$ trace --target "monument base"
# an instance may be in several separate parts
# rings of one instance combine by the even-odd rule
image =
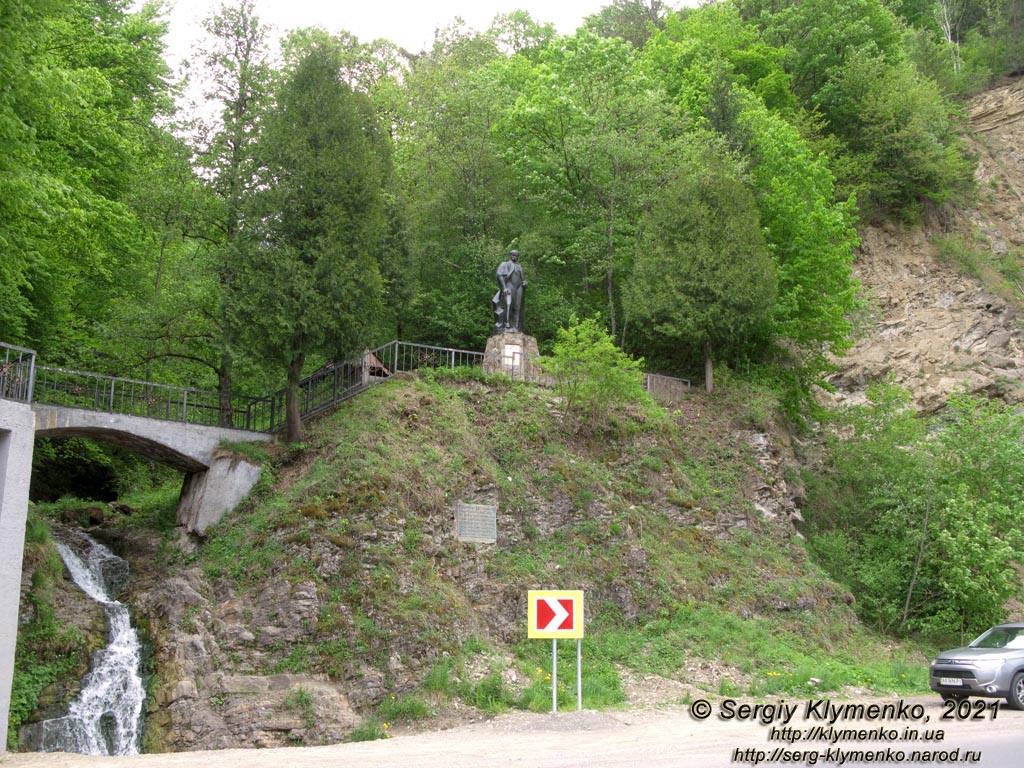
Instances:
[[[542,371],[536,363],[539,351],[536,338],[519,332],[512,331],[493,335],[487,340],[483,364],[484,374],[504,374],[516,380],[532,382],[539,381],[542,377]]]

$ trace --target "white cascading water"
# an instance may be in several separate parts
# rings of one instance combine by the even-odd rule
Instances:
[[[113,562],[126,572],[127,564],[102,545],[83,534],[81,542],[72,547],[58,540],[57,547],[75,583],[90,597],[103,605],[109,629],[108,645],[94,654],[91,670],[83,681],[82,691],[69,706],[67,716],[44,721],[40,724],[38,750],[46,752],[61,751],[92,755],[133,755],[139,753],[140,719],[145,693],[139,672],[141,657],[138,634],[131,625],[127,607],[110,596],[111,589],[106,574]]]

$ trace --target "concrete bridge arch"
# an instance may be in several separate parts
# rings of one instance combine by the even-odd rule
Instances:
[[[259,478],[259,467],[219,447],[225,442],[266,441],[272,439],[272,435],[228,428],[160,420],[145,417],[87,410],[38,403],[32,405],[35,437],[86,437],[114,444],[153,459],[185,473],[178,513],[178,523],[190,532],[201,533],[241,501]]]

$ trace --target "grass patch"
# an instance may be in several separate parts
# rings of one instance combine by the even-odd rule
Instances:
[[[311,728],[315,726],[316,722],[316,718],[312,694],[305,688],[300,686],[289,691],[286,695],[282,704],[285,709],[298,715],[306,728]]]
[[[379,719],[387,723],[405,722],[423,720],[432,716],[434,712],[428,704],[419,698],[411,695],[400,697],[391,696],[377,706],[376,714]]]
[[[370,718],[362,723],[352,731],[349,741],[354,742],[360,742],[371,741],[390,738],[389,730],[390,724],[375,718]]]

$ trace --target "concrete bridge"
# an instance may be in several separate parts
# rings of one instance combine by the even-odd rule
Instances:
[[[34,437],[86,437],[117,445],[183,472],[184,480],[179,504],[177,523],[190,532],[201,533],[241,501],[258,479],[259,467],[220,447],[224,443],[271,440],[272,435],[229,428],[160,420],[147,417],[91,411],[74,408],[34,403],[31,407],[34,417]]]

